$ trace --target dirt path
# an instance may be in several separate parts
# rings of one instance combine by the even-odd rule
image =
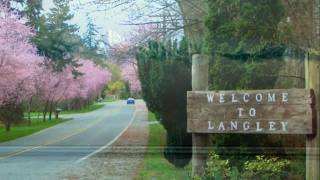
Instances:
[[[119,138],[119,139],[108,148],[99,153],[98,153],[82,162],[78,163],[77,167],[70,168],[63,172],[60,179],[71,180],[86,179],[91,180],[110,179],[114,180],[119,179],[119,180],[130,179],[134,179],[138,170],[142,163],[145,155],[148,141],[148,113],[147,109],[144,104],[137,104],[137,110],[136,115],[131,125]]]

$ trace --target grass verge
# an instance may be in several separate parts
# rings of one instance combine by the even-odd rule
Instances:
[[[102,101],[105,102],[113,102],[117,100],[113,97],[111,96],[110,96],[106,96],[104,100]]]
[[[103,104],[93,104],[89,106],[82,109],[77,110],[63,111],[59,114],[72,114],[85,113],[90,112],[101,108],[105,105]],[[43,116],[42,112],[31,112],[31,117],[39,117],[39,118]],[[27,117],[28,115],[29,114],[25,113],[24,116]],[[48,112],[47,115],[48,117]],[[54,112],[53,115],[54,117]]]
[[[23,122],[18,125],[14,125],[9,132],[6,132],[4,128],[2,127],[0,127],[0,142],[3,142],[16,139],[20,137],[26,136],[34,133],[39,131],[53,126],[67,121],[72,119],[67,119],[49,120],[51,121],[48,120],[45,122],[42,121],[42,119],[31,119],[32,122],[30,126],[27,123],[27,121]]]
[[[137,179],[173,179],[180,180],[189,179],[190,166],[183,168],[177,168],[168,162],[165,158],[163,153],[163,149],[166,144],[166,131],[161,124],[155,123],[151,123],[149,126],[149,135],[147,155],[146,155],[139,173]],[[149,112],[148,119],[149,117],[149,122],[155,122],[156,120],[154,114]],[[161,149],[155,149],[159,147]]]
[[[105,105],[103,104],[93,104],[89,106],[82,109],[76,110],[67,111],[63,111],[59,114],[70,114],[85,113],[90,112],[101,108]]]

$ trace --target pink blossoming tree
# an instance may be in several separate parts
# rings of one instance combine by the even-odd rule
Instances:
[[[107,83],[111,81],[111,73],[104,69],[94,64],[91,60],[85,59],[80,59],[79,62],[80,66],[77,70],[82,75],[75,77],[72,72],[73,70],[71,66],[67,66],[62,72],[56,72],[44,67],[39,72],[35,80],[38,84],[38,94],[44,102],[44,107],[43,116],[45,121],[47,111],[49,113],[49,119],[51,119],[51,115],[57,105],[62,102],[66,101],[70,101],[76,99],[88,100],[89,99],[94,99],[99,96],[102,90],[103,90]]]
[[[29,41],[34,35],[33,30],[29,26],[25,25],[26,20],[11,12],[9,8],[4,5],[0,5],[0,119],[6,127],[9,132],[12,121],[23,119],[23,111],[20,107],[21,102],[28,102],[29,106],[28,111],[30,112],[33,97],[43,100],[44,114],[44,120],[48,111],[51,120],[51,114],[58,103],[78,98],[85,99],[93,99],[99,96],[104,87],[111,79],[111,74],[106,70],[96,65],[90,59],[81,59],[77,61],[82,65],[76,69],[69,65],[60,72],[54,71],[46,62],[45,58],[37,54],[37,48]],[[73,73],[74,69],[82,74],[76,78]]]
[[[17,109],[18,105],[29,97],[34,93],[34,88],[32,79],[33,71],[43,60],[37,53],[36,48],[30,43],[30,39],[33,35],[32,28],[26,25],[25,24],[25,20],[20,18],[9,10],[9,8],[3,5],[0,5],[0,107],[1,105],[0,119],[5,125],[7,130],[10,130],[10,126],[13,120],[18,120],[17,116],[12,116],[16,113],[8,112],[9,108],[11,110]]]
[[[140,80],[139,79],[138,74],[138,70],[136,64],[130,63],[126,63],[121,66],[122,74],[123,77],[126,82],[128,82],[130,89],[131,94],[136,94],[140,92],[141,88]],[[128,62],[130,62],[129,60]]]

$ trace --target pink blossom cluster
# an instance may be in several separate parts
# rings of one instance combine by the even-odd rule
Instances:
[[[111,81],[111,73],[101,67],[96,65],[91,61],[87,59],[80,59],[79,62],[82,65],[76,69],[70,66],[66,67],[62,72],[56,72],[44,65],[45,58],[37,54],[37,50],[30,41],[33,35],[32,28],[26,25],[24,20],[20,18],[3,5],[0,5],[0,106],[8,104],[17,104],[33,96],[37,96],[48,102],[59,102],[65,100],[76,98],[81,98],[85,99],[98,96],[101,91],[107,83]],[[73,74],[73,71],[77,71],[82,74],[76,78]]]
[[[34,80],[37,88],[37,94],[44,100],[51,102],[58,102],[66,100],[70,100],[75,98],[79,98],[86,99],[97,97],[103,89],[107,83],[111,81],[111,73],[93,63],[91,60],[85,59],[80,59],[79,62],[81,66],[77,69],[73,69],[71,66],[67,66],[62,72],[55,72],[51,70],[44,67],[39,69],[39,71],[37,72]],[[73,73],[71,73],[75,70],[82,74],[75,77]]]
[[[35,90],[33,84],[32,79],[33,71],[42,61],[43,63],[43,58],[37,55],[37,50],[29,41],[33,34],[32,29],[24,24],[25,21],[14,14],[10,12],[9,8],[5,7],[4,5],[0,5],[0,105],[20,102],[33,94]]]
[[[99,94],[103,88],[104,88],[107,83],[111,82],[111,80],[112,74],[108,71],[100,67],[95,64],[90,60],[86,59],[80,59],[79,62],[81,65],[78,69],[79,72],[83,74],[78,78],[80,86],[78,89],[78,96],[85,98],[88,98],[99,95]]]
[[[133,63],[126,63],[121,66],[122,74],[122,75],[125,81],[127,81],[129,84],[131,93],[137,93],[141,90],[141,86],[140,81],[138,76],[138,72],[137,65]],[[130,62],[129,60],[128,62]]]

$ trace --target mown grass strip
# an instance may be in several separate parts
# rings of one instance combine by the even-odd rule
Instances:
[[[106,104],[94,104],[89,106],[88,106],[82,109],[77,110],[63,111],[59,114],[73,114],[86,113],[97,110],[103,107]],[[42,112],[31,112],[30,115],[32,117],[41,117],[43,116]],[[26,113],[23,115],[26,117],[29,115]],[[48,117],[48,112],[47,115]],[[54,114],[53,115],[54,117]]]
[[[59,114],[72,114],[85,113],[97,110],[103,107],[105,104],[95,104],[91,105],[82,109],[76,110],[67,111],[63,111]]]
[[[18,125],[14,125],[9,132],[6,132],[5,128],[1,127],[0,128],[0,142],[3,142],[16,139],[21,137],[29,135],[39,131],[53,126],[67,121],[72,119],[62,119],[52,120],[48,120],[45,122],[42,121],[42,119],[36,119],[35,118],[31,119],[32,122],[30,126],[29,124],[28,126],[27,121],[23,122]]]
[[[182,168],[177,168],[168,162],[164,157],[163,150],[166,144],[166,131],[160,123],[153,123],[149,125],[149,134],[148,147],[148,151],[138,175],[137,179],[166,179],[164,180],[171,179],[182,180],[189,179],[190,167]],[[149,122],[153,122],[156,121],[154,114],[149,112]],[[156,147],[160,147],[162,149],[155,150]]]

